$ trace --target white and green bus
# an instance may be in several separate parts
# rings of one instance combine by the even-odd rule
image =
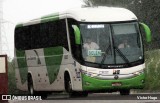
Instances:
[[[18,24],[15,28],[15,60],[16,80],[17,88],[24,91],[29,91],[30,94],[34,95],[39,93],[56,92],[61,92],[66,91],[72,96],[86,96],[90,93],[99,92],[109,92],[120,91],[120,95],[129,95],[131,89],[143,89],[145,82],[145,77],[144,72],[145,68],[144,53],[143,43],[142,41],[143,37],[141,33],[141,29],[145,33],[145,37],[147,42],[151,42],[151,33],[149,27],[145,24],[139,22],[137,18],[132,12],[128,10],[123,8],[103,7],[86,7],[74,9],[59,13],[56,13],[32,20],[28,22]],[[89,38],[98,45],[98,48],[87,49],[83,47],[87,40]],[[119,47],[119,46],[123,41],[127,41],[128,45],[127,47],[123,46]]]

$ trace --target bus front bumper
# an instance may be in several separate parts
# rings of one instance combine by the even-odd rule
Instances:
[[[132,78],[127,79],[111,80],[107,80],[97,79],[93,77],[90,77],[84,74],[82,74],[82,81],[83,79],[82,86],[84,91],[116,91],[126,89],[143,89],[144,87],[145,76],[144,73],[140,75]]]

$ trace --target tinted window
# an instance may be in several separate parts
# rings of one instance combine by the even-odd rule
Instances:
[[[72,25],[78,25],[76,21],[73,19],[68,19],[69,33],[70,40],[71,44],[72,53],[74,57],[74,58],[78,58],[76,57],[78,53],[76,51],[76,47],[77,49],[75,42],[75,36],[74,31],[72,27]]]
[[[18,49],[23,50],[31,48],[31,44],[30,46],[31,42],[31,37],[29,27],[25,26],[26,27],[21,28],[23,27],[20,28],[16,28],[15,33],[15,47]]]
[[[66,25],[65,20],[58,20],[60,21],[55,21],[49,22],[38,24],[16,28],[15,33],[15,46],[17,49],[24,50],[30,49],[45,48],[50,47],[61,46],[65,48],[67,49],[65,50],[69,50],[68,47],[67,36]]]

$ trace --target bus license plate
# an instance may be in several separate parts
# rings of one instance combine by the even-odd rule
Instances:
[[[123,85],[119,82],[116,82],[112,83],[112,86],[119,86]]]

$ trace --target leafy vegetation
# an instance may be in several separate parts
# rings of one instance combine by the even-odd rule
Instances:
[[[23,92],[17,89],[16,82],[15,71],[14,62],[12,61],[8,61],[8,93],[11,94],[23,94],[26,92]]]
[[[16,84],[15,73],[15,69],[13,64],[12,61],[10,61],[12,62],[8,61],[8,82],[9,92],[8,90],[9,94],[15,94],[17,91]]]
[[[145,71],[146,77],[146,84],[144,90],[151,91],[156,91],[160,90],[160,58],[159,60],[160,56],[159,58],[160,54],[160,50],[154,50],[152,51],[147,51],[146,54],[146,67]]]

